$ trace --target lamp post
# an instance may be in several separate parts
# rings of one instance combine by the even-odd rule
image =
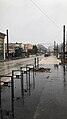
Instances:
[[[65,25],[63,25],[63,63],[65,63]]]
[[[6,30],[7,38],[7,57],[9,61],[9,46],[8,35],[8,29]]]

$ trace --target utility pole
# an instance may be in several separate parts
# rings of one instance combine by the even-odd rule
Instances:
[[[6,30],[7,38],[7,57],[9,61],[9,46],[8,35],[8,29]]]
[[[65,63],[65,25],[63,25],[63,63]]]
[[[58,42],[57,44],[57,59],[58,57]]]
[[[54,57],[56,54],[56,41],[54,41]]]
[[[67,63],[67,33],[66,36],[66,59],[65,57],[66,61],[66,65]]]

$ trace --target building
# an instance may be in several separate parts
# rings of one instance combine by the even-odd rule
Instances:
[[[21,43],[16,43],[18,42],[14,43],[9,43],[9,53],[15,52],[15,50],[17,47],[24,48],[23,44]],[[7,54],[7,43],[5,43],[5,51]]]
[[[27,52],[28,50],[33,48],[33,45],[31,44],[24,44],[24,51]]]
[[[4,61],[5,59],[5,45],[4,40],[6,35],[4,33],[0,32],[0,61]]]
[[[18,42],[14,43],[10,43],[8,44],[9,50],[9,58],[13,58],[11,57],[15,56],[16,52],[17,49],[18,51],[21,47],[22,50],[24,47],[22,43],[16,43]],[[5,49],[6,59],[7,57],[7,43],[5,43]]]

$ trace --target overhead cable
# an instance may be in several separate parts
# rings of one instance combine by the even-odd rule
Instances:
[[[61,30],[61,29],[58,24],[45,13],[33,0],[30,0],[39,10],[42,14],[48,18],[51,22],[57,26],[57,28]]]

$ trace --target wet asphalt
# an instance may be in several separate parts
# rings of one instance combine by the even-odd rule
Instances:
[[[10,84],[9,82],[9,86],[3,86],[1,87],[1,91],[2,109],[0,115],[1,119],[67,119],[67,66],[58,65],[50,64],[40,64],[40,67],[46,67],[51,68],[51,71],[46,73],[47,72],[37,72],[34,74],[34,78],[33,80],[33,75],[31,71],[30,86],[30,91],[26,81],[26,75],[24,75],[24,96],[22,95],[21,88],[21,80],[19,79],[15,79],[14,82],[14,101],[13,105],[14,113],[14,118],[12,115],[12,111],[11,94],[11,89]],[[29,77],[28,80],[29,82]]]

